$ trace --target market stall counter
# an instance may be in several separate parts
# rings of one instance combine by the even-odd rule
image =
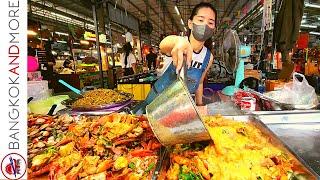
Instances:
[[[125,92],[130,93],[134,95],[133,100],[142,101],[146,98],[154,83],[157,79],[155,72],[156,71],[150,71],[148,72],[143,73],[127,76],[125,76],[118,79],[117,85],[117,89]]]

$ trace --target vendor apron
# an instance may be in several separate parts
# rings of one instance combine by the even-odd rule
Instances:
[[[137,114],[144,114],[145,112],[145,107],[149,104],[162,92],[168,87],[176,80],[177,80],[176,68],[174,66],[172,62],[171,63],[167,69],[164,73],[155,83],[149,93],[145,101],[143,102],[133,109],[132,113]],[[203,48],[204,52],[206,50],[203,62],[201,63],[200,63],[196,61],[192,61],[191,67],[187,70],[187,86],[190,93],[195,93],[199,85],[200,80],[210,60],[211,51],[204,47]]]

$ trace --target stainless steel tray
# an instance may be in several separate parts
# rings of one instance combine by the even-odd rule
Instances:
[[[300,122],[301,123],[293,122],[286,122],[288,123],[269,124],[267,125],[269,129],[271,129],[277,136],[280,139],[292,150],[300,157],[320,176],[320,123],[311,123],[313,122],[308,123]]]
[[[301,169],[303,169],[309,177],[308,179],[320,179],[320,176],[314,171],[318,169],[316,168],[310,168],[315,164],[308,164],[310,161],[301,157],[303,154],[298,152],[296,148],[293,148],[290,146],[285,142],[287,139],[279,137],[270,129],[274,129],[274,127],[268,127],[260,120],[252,116],[224,116],[227,118],[232,119],[236,121],[240,121],[250,123],[252,124],[260,130],[263,134],[264,135],[270,137],[270,139],[271,143],[289,155],[297,164],[301,166]],[[296,134],[297,137],[300,134]],[[318,138],[318,141],[320,141],[320,138]],[[320,143],[318,143],[319,147]]]

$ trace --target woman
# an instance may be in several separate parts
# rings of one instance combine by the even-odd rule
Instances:
[[[216,25],[217,13],[214,7],[209,3],[203,2],[195,6],[188,21],[188,26],[190,30],[189,37],[173,36],[175,35],[169,36],[163,39],[160,44],[160,48],[161,52],[170,58],[172,62],[166,69],[161,77],[155,83],[152,89],[144,102],[136,107],[132,112],[138,114],[145,112],[145,106],[151,103],[155,97],[170,85],[176,79],[175,72],[177,75],[182,66],[184,59],[183,57],[186,56],[186,63],[188,67],[187,74],[187,86],[190,93],[195,93],[195,101],[198,106],[203,106],[202,95],[203,97],[203,82],[206,74],[213,61],[213,56],[210,51],[210,47],[212,44],[211,39]]]
[[[124,70],[124,76],[126,76],[131,75],[136,73],[136,59],[132,52],[133,49],[130,43],[128,41],[123,47],[124,53],[121,54],[120,59],[121,65]]]

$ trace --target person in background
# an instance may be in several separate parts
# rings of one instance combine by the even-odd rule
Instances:
[[[63,66],[63,68],[61,72],[59,73],[62,74],[71,74],[75,73],[73,69],[73,62],[69,57],[64,61]]]
[[[130,43],[128,42],[123,46],[123,50],[124,52],[120,55],[120,59],[121,65],[124,71],[124,76],[132,75],[136,73],[137,69],[136,68],[136,59],[133,53],[132,54],[133,49]]]
[[[68,68],[72,69],[72,65],[71,67],[72,63],[71,65],[71,59],[70,61],[68,57],[64,62],[63,65],[64,68]]]
[[[156,53],[155,52],[154,48],[151,47],[150,50],[149,54],[146,56],[146,58],[148,65],[149,70],[151,70],[151,68],[152,66],[154,71],[156,69],[157,57],[158,57]]]
[[[160,46],[161,53],[165,54],[170,60],[169,65],[164,69],[164,73],[162,75],[154,84],[145,101],[135,107],[132,112],[135,114],[145,113],[145,107],[153,101],[155,97],[156,97],[176,80],[185,60],[188,67],[187,72],[187,86],[190,93],[195,95],[195,101],[197,106],[204,106],[202,96],[203,98],[203,83],[208,70],[213,62],[213,56],[211,52],[212,48],[212,36],[216,27],[217,11],[210,3],[202,2],[195,6],[188,21],[189,35],[188,37],[184,37],[172,35],[168,36],[161,41]]]

